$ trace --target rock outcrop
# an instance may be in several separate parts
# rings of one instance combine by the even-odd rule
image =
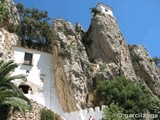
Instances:
[[[11,0],[6,0],[5,3],[6,13],[7,11],[6,16],[2,22],[0,22],[0,55],[1,59],[5,60],[9,60],[12,59],[13,54],[12,47],[13,46],[17,45],[18,37],[16,34],[12,33],[9,31],[10,27],[13,27],[13,25],[17,25],[18,23],[19,17],[17,11],[17,10],[13,1]]]
[[[139,80],[143,80],[150,89],[158,96],[160,92],[159,76],[160,77],[159,71],[155,64],[149,55],[143,47],[131,46],[128,47],[114,17],[107,14],[97,14],[93,16],[89,30],[85,33],[82,27],[78,23],[75,27],[69,22],[67,22],[61,19],[54,20],[53,27],[53,52],[54,68],[55,78],[56,84],[55,84],[59,99],[64,111],[67,112],[74,111],[78,109],[82,109],[88,107],[94,106],[98,99],[95,98],[95,89],[98,81],[103,80],[110,80],[116,77],[120,76],[124,76],[136,82]],[[139,61],[139,56],[143,61],[144,62]],[[137,62],[133,62],[135,58]]]
[[[88,56],[91,62],[96,63],[100,60],[101,61],[103,61],[104,65],[105,68],[109,68],[105,70],[105,74],[108,72],[107,76],[111,76],[111,79],[118,76],[123,75],[132,80],[136,80],[136,76],[133,68],[130,55],[127,44],[126,43],[120,31],[117,23],[114,17],[111,16],[107,14],[97,14],[93,16],[91,23],[91,25],[83,40],[84,45],[85,44]],[[113,67],[114,71],[114,73],[112,73],[113,70],[109,70],[110,69],[112,69]],[[106,65],[105,66],[106,63],[108,67],[105,67]]]
[[[18,40],[18,36],[16,34],[12,33],[11,33],[5,29],[4,28],[0,28],[0,55],[3,60],[8,60],[12,59],[13,55],[12,46],[15,46],[16,45]]]
[[[159,68],[157,67],[147,51],[144,47],[139,45],[140,46],[136,45],[129,45],[129,48],[132,59],[132,61],[136,74],[139,79],[144,80],[144,81],[146,84],[153,92],[154,93],[159,96],[160,96],[160,75]]]
[[[1,22],[0,23],[0,27],[3,27],[8,28],[10,26],[14,27],[11,25],[17,25],[19,21],[19,17],[18,14],[17,9],[13,1],[14,0],[5,0],[5,5],[4,3],[5,11],[6,11],[4,20]]]
[[[88,56],[87,56],[85,48],[82,43],[81,41],[84,34],[84,31],[82,27],[78,23],[75,27],[69,22],[67,22],[61,19],[55,19],[53,23],[53,56],[54,66],[55,80],[55,84],[59,99],[60,102],[64,111],[67,112],[74,111],[78,109],[85,108],[87,103],[86,100],[87,100],[87,96],[89,85],[93,84],[92,83],[89,76],[89,69],[88,71],[89,65]]]

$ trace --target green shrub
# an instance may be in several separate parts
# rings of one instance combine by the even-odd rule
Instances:
[[[104,98],[106,102],[106,104],[110,105],[110,104],[114,103],[118,105],[123,108],[125,113],[134,113],[132,114],[139,113],[145,113],[148,111],[152,113],[153,112],[158,112],[160,109],[160,104],[159,99],[156,99],[154,95],[150,93],[150,91],[143,86],[137,83],[133,83],[132,81],[127,79],[124,77],[119,77],[115,79],[110,81],[108,80],[104,81],[100,81],[97,86],[97,95],[98,95]]]
[[[41,120],[55,120],[55,116],[54,112],[50,111],[52,110],[47,110],[43,108],[42,110],[41,108],[40,115]]]
[[[108,108],[104,109],[103,114],[103,120],[120,120],[118,119],[124,120],[123,111],[125,110],[123,108],[113,103],[111,104],[110,104]]]

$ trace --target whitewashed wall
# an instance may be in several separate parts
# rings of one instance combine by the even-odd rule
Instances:
[[[14,72],[13,74],[22,74],[26,75],[26,71],[29,70],[30,73],[29,74],[27,78],[27,81],[23,84],[29,84],[32,89],[33,94],[26,94],[26,96],[49,108],[58,113],[61,114],[63,113],[62,109],[58,101],[57,94],[55,90],[54,83],[53,63],[53,61],[52,54],[47,53],[34,50],[27,49],[20,47],[13,47],[14,55],[14,60],[19,66]],[[23,65],[24,58],[25,52],[34,54],[33,55],[33,66],[29,65]],[[24,81],[15,81],[16,85],[18,86]],[[41,80],[40,77],[44,77],[44,81]]]
[[[102,4],[100,4],[95,8],[105,14],[109,14],[109,15],[113,16],[113,14],[112,10],[109,9],[105,6]],[[106,12],[106,10],[107,10],[107,11]]]
[[[63,115],[66,120],[89,120],[90,116],[91,116],[96,120],[102,120],[103,114],[103,110],[108,107],[104,105],[103,106],[102,105],[100,109],[100,107],[95,107],[95,109],[91,108],[78,111],[69,113],[66,113]]]

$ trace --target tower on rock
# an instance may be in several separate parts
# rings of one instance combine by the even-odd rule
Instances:
[[[103,3],[99,2],[101,3],[97,4],[96,9],[100,11],[101,13],[108,14],[112,16],[113,16],[113,12],[111,7],[108,6]]]

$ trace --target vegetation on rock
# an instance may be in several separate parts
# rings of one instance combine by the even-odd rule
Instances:
[[[50,111],[52,110],[47,110],[43,108],[43,110],[42,108],[40,112],[41,116],[41,120],[55,120],[55,116],[54,112]]]
[[[1,60],[0,63],[0,119],[4,119],[8,118],[8,119],[10,118],[12,114],[15,109],[20,111],[23,115],[27,110],[30,110],[31,108],[30,101],[25,97],[20,89],[15,86],[15,84],[10,81],[17,79],[22,79],[25,77],[21,75],[13,76],[11,76],[11,72],[17,67],[17,64],[13,63],[13,61],[11,61],[5,62]],[[1,114],[2,113],[4,114]]]
[[[119,106],[116,107],[120,107],[124,109],[123,113],[131,114],[140,113],[148,113],[146,112],[155,113],[159,114],[158,113],[160,109],[160,100],[153,95],[144,85],[141,85],[137,83],[133,83],[132,81],[127,79],[124,77],[119,77],[115,79],[110,81],[108,80],[104,81],[100,81],[97,87],[97,94],[105,99],[107,105],[108,105],[112,107],[114,106],[110,105],[114,103]],[[104,111],[106,112],[105,115],[109,115],[108,114],[109,111]]]
[[[103,120],[107,120],[105,119],[110,120],[120,120],[118,119],[124,120],[124,117],[122,116],[123,117],[119,116],[119,115],[124,112],[124,109],[121,107],[113,103],[111,103],[108,108],[104,110],[103,116],[104,116]]]

